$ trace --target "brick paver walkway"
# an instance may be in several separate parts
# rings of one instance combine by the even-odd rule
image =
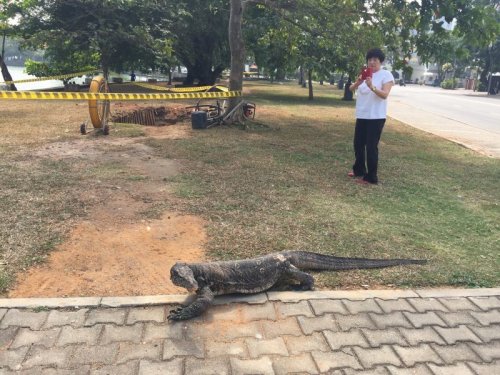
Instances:
[[[186,297],[172,296],[129,298],[109,298],[0,300],[0,374],[218,374],[407,374],[500,374],[500,289],[471,289],[465,290],[382,291],[271,293],[239,298],[221,298],[205,316],[188,322],[168,323],[166,317],[173,303]]]

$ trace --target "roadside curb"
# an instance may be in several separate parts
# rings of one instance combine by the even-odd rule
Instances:
[[[221,305],[235,303],[262,304],[271,301],[278,301],[288,303],[299,302],[305,300],[331,299],[363,300],[375,298],[386,300],[393,300],[401,298],[442,298],[475,297],[500,296],[500,288],[480,288],[478,289],[433,289],[401,290],[369,290],[335,291],[279,292],[270,292],[252,295],[223,296],[215,298],[215,305]],[[193,300],[194,295],[158,295],[156,296],[95,297],[44,298],[6,298],[0,299],[0,309],[18,308],[16,309],[49,308],[104,308],[133,307],[178,304],[186,304]]]

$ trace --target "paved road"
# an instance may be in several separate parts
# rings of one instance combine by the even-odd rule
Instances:
[[[500,158],[500,96],[488,96],[464,90],[447,90],[425,86],[409,85],[404,87],[395,86],[391,94],[389,105],[388,114],[392,117],[419,129],[435,134],[491,156]]]
[[[344,291],[260,294],[243,298],[222,298],[204,317],[193,321],[170,324],[166,320],[166,315],[176,297],[170,296],[147,298],[109,298],[0,300],[0,374],[184,374],[188,375],[205,374],[328,374],[335,375],[366,374],[486,375],[500,374],[500,289],[480,289],[452,290]]]

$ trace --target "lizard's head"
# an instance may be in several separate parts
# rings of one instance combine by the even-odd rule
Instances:
[[[184,263],[177,263],[170,269],[170,277],[173,284],[184,288],[190,291],[194,291],[198,289],[198,284],[190,267]]]

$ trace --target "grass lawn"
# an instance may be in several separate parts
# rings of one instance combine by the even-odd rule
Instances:
[[[341,256],[420,258],[430,259],[428,266],[338,273],[322,273],[317,275],[319,285],[329,288],[392,285],[403,287],[416,287],[445,285],[479,287],[500,285],[500,160],[487,158],[453,143],[419,131],[393,120],[388,120],[381,140],[379,174],[381,182],[378,186],[359,186],[346,176],[353,162],[352,148],[354,104],[341,101],[341,92],[329,86],[316,87],[314,102],[307,101],[307,92],[296,84],[274,85],[247,83],[248,99],[256,103],[258,123],[245,131],[224,127],[201,131],[194,138],[182,140],[148,140],[164,157],[185,160],[184,173],[173,179],[177,193],[183,199],[178,208],[201,215],[209,220],[209,253],[213,259],[243,258],[285,249],[303,249]]]
[[[207,219],[208,253],[213,260],[244,258],[286,249],[301,249],[342,256],[384,258],[424,258],[430,260],[427,266],[400,267],[380,270],[317,273],[318,286],[330,289],[391,286],[403,287],[452,286],[487,287],[500,286],[500,160],[487,158],[453,143],[419,131],[393,120],[387,122],[380,145],[379,186],[359,186],[346,176],[353,162],[352,142],[354,122],[354,103],[340,100],[341,92],[328,85],[315,87],[315,101],[307,101],[307,91],[295,84],[273,85],[245,82],[247,98],[257,104],[257,122],[244,129],[222,127],[198,131],[194,137],[183,139],[146,138],[143,142],[153,147],[157,156],[181,160],[183,172],[169,180],[177,199],[159,206],[149,214],[158,215],[166,209],[195,214]],[[75,130],[59,126],[61,121],[74,124],[86,116],[86,103],[67,103],[71,110],[61,112],[59,104],[46,103],[40,111],[31,105],[24,108],[22,103],[0,102],[0,208],[0,291],[8,286],[14,272],[40,261],[66,234],[73,221],[85,214],[85,203],[82,199],[89,182],[97,178],[109,186],[126,177],[114,166],[82,160],[80,164],[45,159],[39,162],[29,157],[30,150],[55,142],[80,138]],[[126,125],[111,137],[130,137],[143,134],[140,126]],[[5,266],[5,254],[15,254],[15,266]]]

